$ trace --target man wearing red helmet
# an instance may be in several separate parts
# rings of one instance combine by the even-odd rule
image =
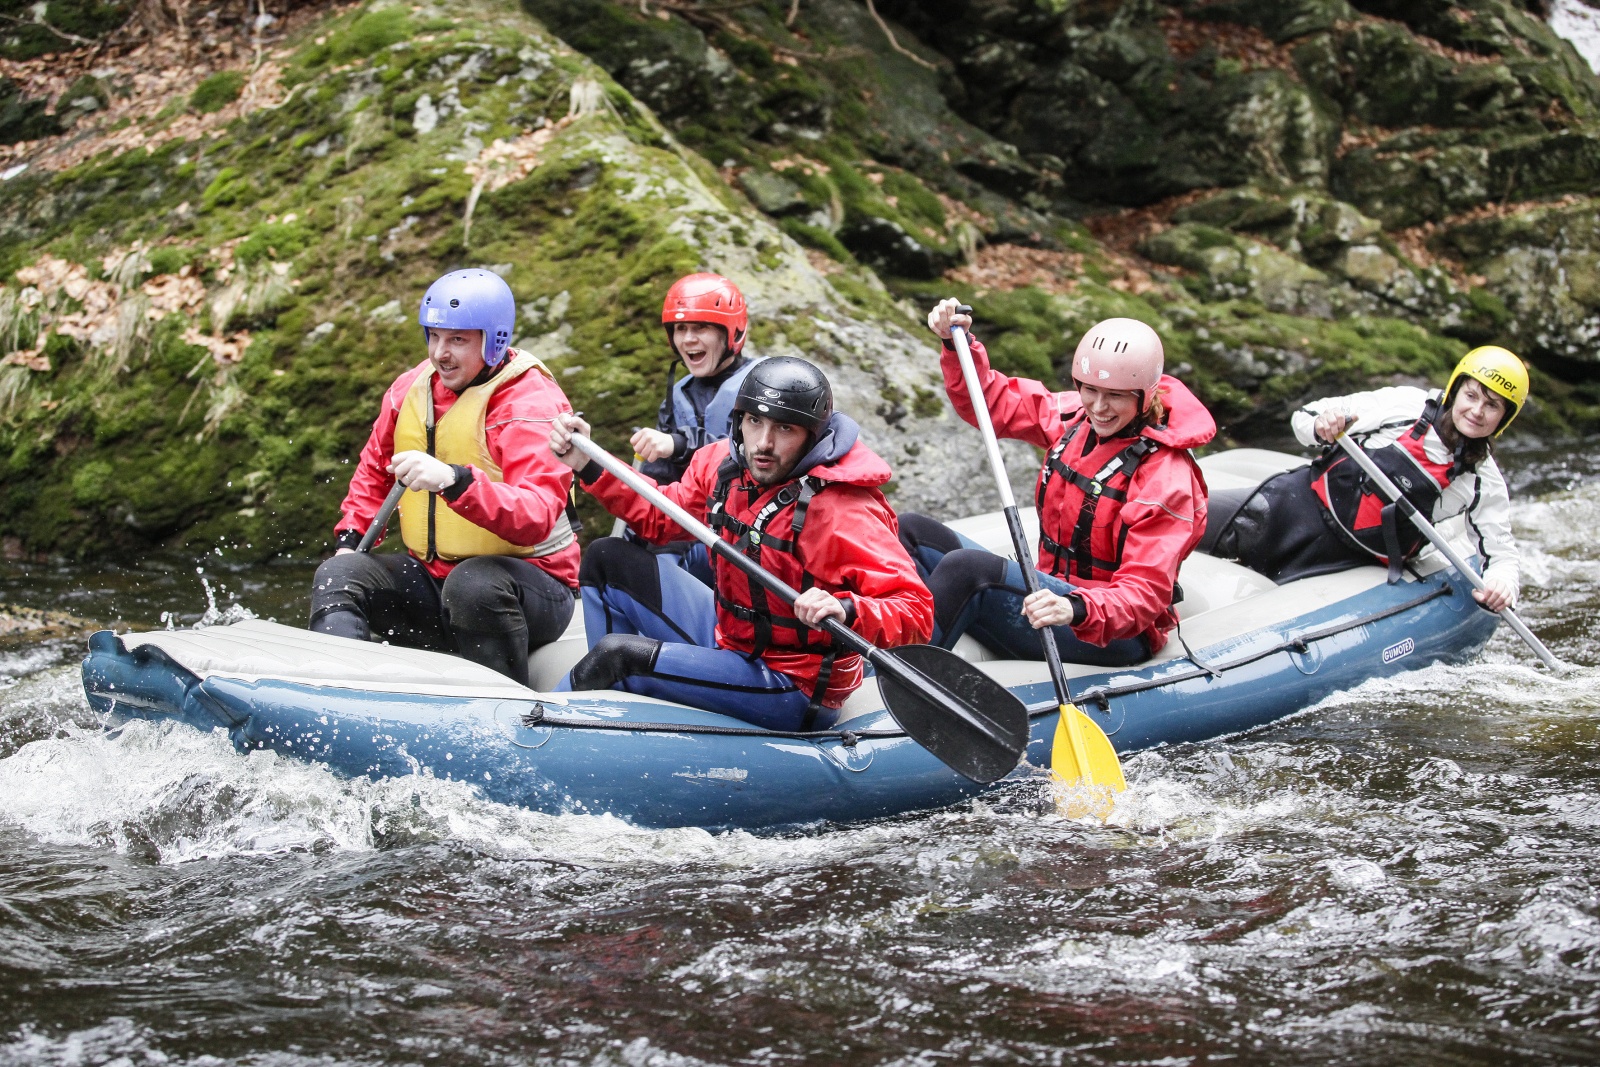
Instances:
[[[1216,428],[1211,415],[1180,381],[1163,374],[1163,349],[1155,330],[1135,320],[1114,317],[1094,325],[1077,345],[1070,370],[1075,390],[1058,394],[1039,381],[1010,378],[991,369],[983,346],[973,338],[970,348],[997,435],[1027,442],[1048,452],[1035,489],[1041,534],[1038,552],[1042,589],[1027,596],[1017,564],[985,550],[924,515],[902,515],[901,536],[935,595],[935,643],[950,647],[964,631],[1004,657],[1041,659],[1037,629],[1051,626],[1063,661],[1123,667],[1159,652],[1177,621],[1174,607],[1179,567],[1204,534],[1208,490],[1190,450],[1212,439]],[[971,319],[953,299],[940,302],[929,315],[929,327],[944,340],[942,363],[948,395],[958,414],[975,425],[974,411],[950,337],[952,325],[970,330]]]
[[[742,353],[748,331],[748,309],[742,293],[729,279],[713,273],[695,273],[679,279],[669,290],[662,307],[662,320],[670,347],[689,373],[674,384],[659,408],[657,429],[638,429],[629,443],[644,462],[640,470],[663,485],[681,480],[696,449],[729,436],[734,403],[741,382],[752,364]]]

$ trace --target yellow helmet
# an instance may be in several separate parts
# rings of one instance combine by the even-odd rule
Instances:
[[[1460,379],[1464,376],[1471,377],[1507,401],[1510,408],[1495,432],[1495,436],[1501,435],[1524,406],[1530,391],[1529,375],[1525,365],[1515,354],[1504,348],[1496,346],[1481,346],[1468,352],[1456,366],[1445,388],[1445,403],[1451,402]]]

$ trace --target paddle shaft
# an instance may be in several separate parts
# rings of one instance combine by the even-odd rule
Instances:
[[[397,481],[386,497],[373,521],[359,544],[357,551],[364,553],[369,552],[388,524],[405,490],[404,486]]]
[[[992,470],[999,492],[1005,517],[1027,594],[1031,595],[1042,588],[1022,525],[986,400],[974,365],[964,328],[955,325],[950,332],[961,367],[964,381],[979,429],[983,437]],[[1039,628],[1042,648],[1059,704],[1065,705],[1071,703],[1066,680],[1052,628]]]
[[[627,524],[622,518],[615,518],[611,532],[611,537],[623,537],[627,529]],[[636,453],[635,458],[633,462],[632,469],[636,471],[641,469],[644,461],[643,458]]]
[[[1341,434],[1337,442],[1363,471],[1446,559],[1461,574],[1479,591],[1486,589],[1485,581],[1457,552],[1365,452],[1361,446],[1345,434]],[[1510,627],[1547,666],[1555,671],[1564,665],[1523,622],[1509,606],[1497,612]]]
[[[572,444],[706,546],[711,553],[718,554],[738,568],[750,579],[792,606],[800,593],[744,555],[660,491],[657,487],[582,434],[571,435]],[[873,644],[833,618],[826,618],[819,627],[837,642],[864,656],[878,670],[930,701],[945,706],[998,745],[1009,746],[1010,741],[989,723],[962,705],[958,699],[924,675]]]

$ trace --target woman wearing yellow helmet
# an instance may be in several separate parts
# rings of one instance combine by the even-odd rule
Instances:
[[[1492,455],[1492,443],[1524,407],[1530,391],[1525,364],[1507,349],[1486,345],[1471,351],[1459,362],[1441,393],[1403,385],[1319,400],[1304,405],[1292,418],[1292,428],[1303,445],[1332,444],[1345,432],[1354,436],[1425,517],[1437,523],[1461,516],[1483,569],[1486,589],[1473,595],[1493,612],[1515,604],[1519,586],[1519,554],[1510,528],[1510,506],[1506,482]],[[1274,477],[1253,490],[1213,493],[1207,534],[1200,547],[1214,555],[1241,560],[1279,582],[1378,562],[1390,566],[1392,579],[1426,543],[1340,449],[1329,447],[1315,463]]]

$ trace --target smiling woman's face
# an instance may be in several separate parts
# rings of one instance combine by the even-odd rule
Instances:
[[[1498,429],[1508,409],[1506,400],[1474,379],[1466,378],[1458,389],[1451,410],[1452,420],[1457,430],[1462,436],[1475,439],[1488,437]]]
[[[1108,390],[1077,381],[1080,398],[1091,427],[1100,437],[1110,437],[1124,429],[1139,413],[1139,398],[1137,392],[1125,390]]]

